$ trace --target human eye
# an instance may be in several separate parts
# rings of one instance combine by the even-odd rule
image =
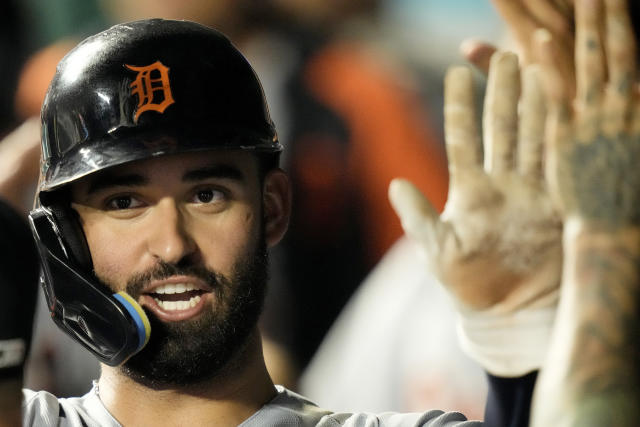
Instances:
[[[192,197],[191,202],[199,204],[213,204],[221,202],[226,199],[226,193],[222,190],[210,187],[205,187],[203,188],[196,189]]]
[[[107,210],[121,210],[134,209],[142,206],[143,204],[141,201],[130,195],[118,195],[107,199],[106,204]]]

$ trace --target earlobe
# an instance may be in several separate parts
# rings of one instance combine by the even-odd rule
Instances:
[[[265,221],[265,237],[268,248],[276,245],[283,237],[288,227],[291,209],[291,188],[288,176],[285,172],[280,169],[274,169],[265,176],[263,187],[263,201]]]

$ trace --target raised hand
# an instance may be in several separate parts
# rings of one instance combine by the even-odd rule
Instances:
[[[607,30],[605,35],[600,34],[601,18],[604,6],[599,0],[578,1],[576,12],[578,23],[576,55],[577,93],[574,101],[564,86],[552,49],[553,39],[547,34],[538,35],[539,48],[545,71],[550,102],[549,162],[549,175],[552,191],[566,217],[578,217],[588,221],[604,222],[614,227],[625,225],[640,225],[640,169],[637,162],[640,158],[640,100],[636,83],[636,45],[627,12],[626,0],[606,1]]]
[[[545,28],[554,37],[554,43],[551,47],[558,63],[564,83],[568,89],[569,93],[574,94],[575,73],[573,59],[574,31],[573,8],[573,0],[490,0],[493,4],[503,19],[509,31],[516,43],[516,50],[519,56],[521,63],[526,65],[539,62],[533,40],[535,31],[540,28]],[[461,49],[464,56],[473,64],[486,73],[488,69],[490,56],[496,49],[491,45],[470,38],[462,44]]]
[[[467,68],[455,67],[448,72],[445,82],[445,132],[450,174],[449,197],[443,213],[440,217],[426,199],[407,181],[395,180],[390,187],[390,198],[400,218],[406,233],[423,247],[432,270],[454,297],[463,315],[463,342],[477,360],[491,372],[501,375],[519,375],[537,367],[534,354],[544,354],[546,343],[533,342],[543,339],[553,313],[561,266],[561,222],[546,192],[542,164],[543,129],[545,117],[544,103],[535,68],[528,69],[524,74],[521,96],[519,63],[513,53],[496,53],[492,60],[486,95],[483,121],[484,135],[484,167],[480,136],[476,124],[471,73]],[[525,329],[537,336],[524,348],[535,347],[528,355],[519,353],[511,347],[502,353],[510,353],[519,360],[498,360],[493,355],[497,346],[517,346],[518,342],[511,342],[527,335]],[[522,328],[507,332],[501,327],[508,323],[514,328],[519,321]],[[530,313],[514,321],[513,314],[517,312]]]
[[[537,35],[549,98],[548,171],[551,191],[565,218],[562,294],[550,352],[537,387],[533,411],[533,425],[592,426],[637,426],[640,415],[640,377],[637,372],[640,355],[640,170],[640,101],[638,93],[636,60],[637,48],[624,0],[576,0],[576,100],[568,94],[552,50],[553,38],[546,32]]]
[[[15,130],[0,141],[0,197],[10,203],[14,209],[26,216],[33,203],[34,193],[38,178],[40,154],[40,119],[35,117],[26,121]]]

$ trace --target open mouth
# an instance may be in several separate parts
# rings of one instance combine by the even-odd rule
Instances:
[[[198,314],[204,306],[206,301],[210,301],[213,296],[212,292],[204,290],[196,285],[189,283],[168,283],[155,287],[141,296],[141,303],[153,311],[160,319],[168,321],[184,320]]]
[[[183,310],[194,307],[201,301],[203,294],[208,293],[203,290],[197,288],[191,284],[185,284],[179,283],[177,284],[166,284],[154,289],[152,293],[146,294],[152,297],[161,308],[168,311]]]

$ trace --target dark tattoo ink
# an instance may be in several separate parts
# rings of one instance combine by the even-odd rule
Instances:
[[[625,135],[621,135],[614,139],[605,137],[601,133],[595,140],[585,143],[576,142],[565,154],[566,167],[571,173],[560,173],[561,185],[565,186],[564,193],[573,196],[574,200],[568,200],[570,211],[578,212],[584,219],[601,221],[615,227],[626,225],[640,225],[640,165],[637,161],[640,157],[640,141]]]
[[[640,379],[640,324],[637,319],[640,306],[640,289],[638,282],[640,275],[640,257],[621,247],[607,251],[584,249],[575,268],[577,281],[576,320],[578,326],[575,343],[566,380],[577,418],[574,425],[587,426],[612,425],[613,420],[620,421],[624,418],[632,423],[623,425],[635,425],[640,411],[636,403],[640,395],[637,385]]]
[[[618,92],[622,95],[624,95],[628,94],[631,88],[632,82],[633,81],[632,77],[630,73],[625,73],[623,77],[621,78],[617,87]]]

